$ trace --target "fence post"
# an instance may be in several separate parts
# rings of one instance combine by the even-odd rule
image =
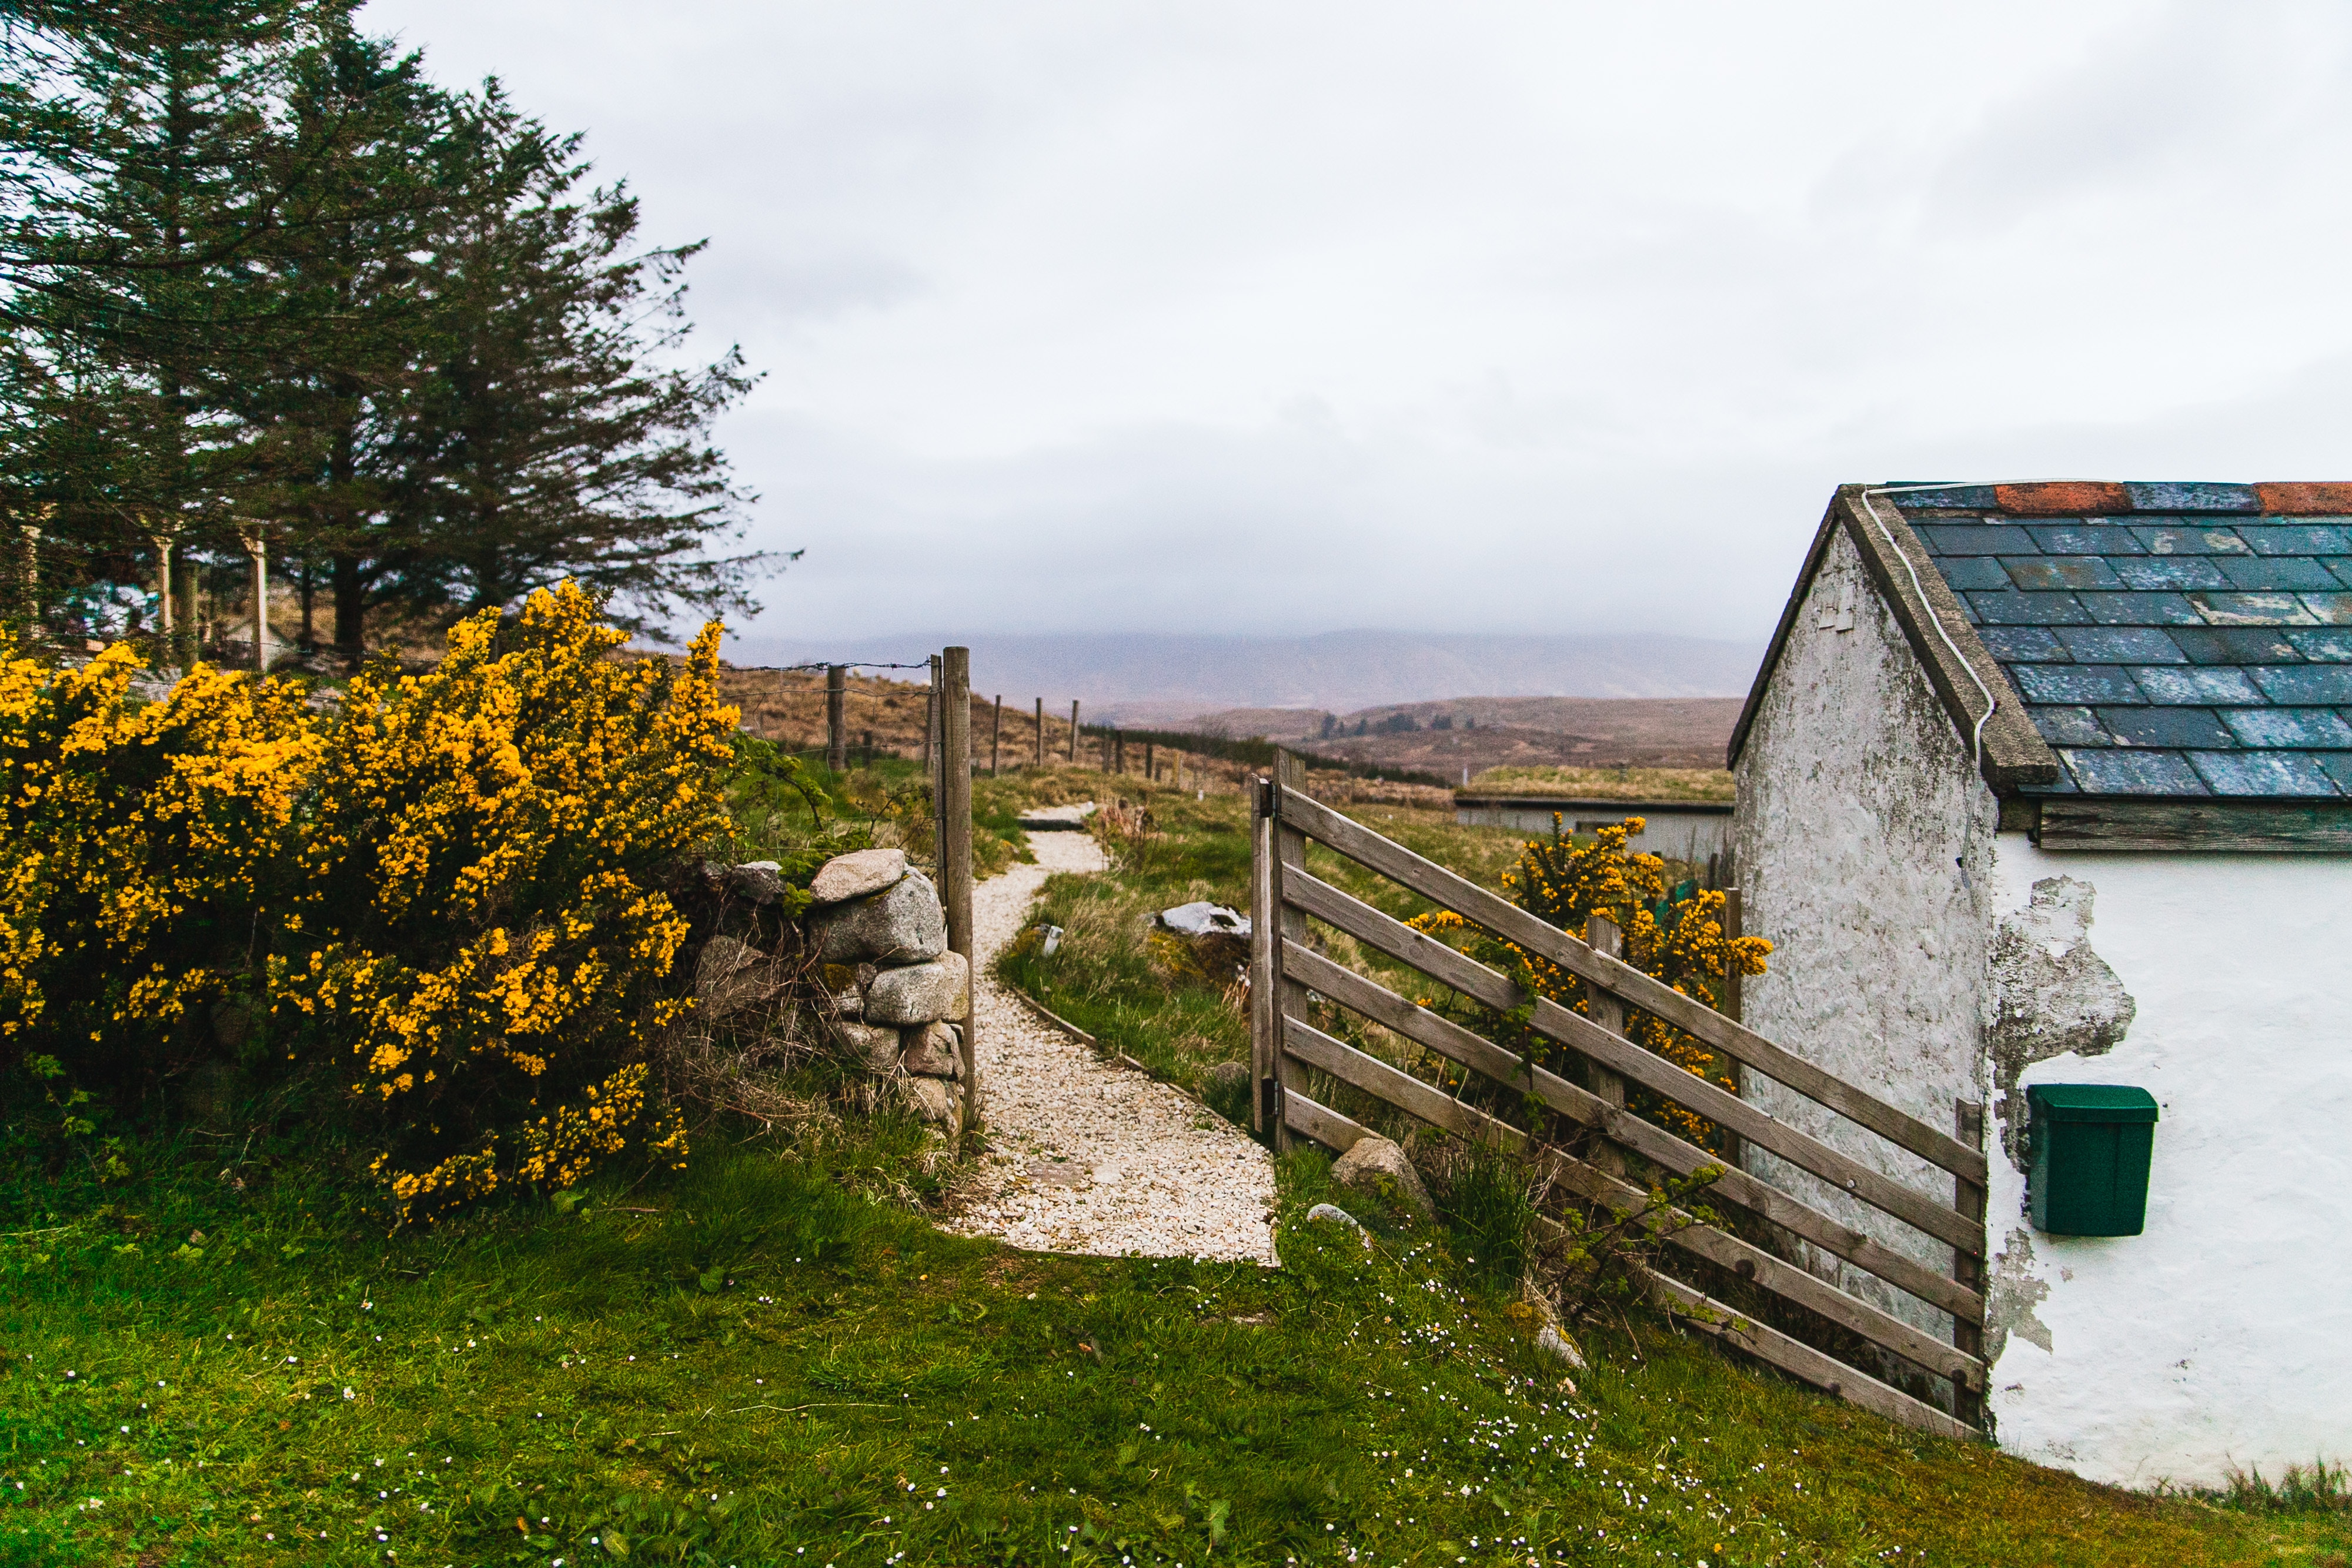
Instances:
[[[1282,1049],[1275,1033],[1281,1021],[1275,1008],[1275,928],[1278,925],[1274,902],[1274,780],[1261,778],[1250,796],[1250,1131],[1270,1134],[1282,1116],[1282,1084],[1275,1071],[1276,1053]]]
[[[258,525],[247,522],[241,532],[242,543],[252,562],[253,600],[251,623],[254,644],[254,667],[257,673],[266,674],[268,666],[268,603],[267,536]]]
[[[1727,962],[1723,990],[1723,1014],[1736,1022],[1742,1020],[1744,977],[1736,963]],[[1735,885],[1725,889],[1724,929],[1727,937],[1737,939],[1744,935],[1744,908],[1741,890]],[[1735,1134],[1727,1134],[1726,1161],[1735,1168],[1744,1168],[1744,1142]],[[1730,1063],[1734,1095],[1746,1099],[1747,1066],[1734,1059]]]
[[[1982,1103],[1956,1098],[1954,1111],[1954,1135],[1969,1147],[1982,1149],[1984,1129]],[[1954,1207],[1962,1216],[1982,1224],[1986,1212],[1985,1189],[1957,1175],[1954,1179]],[[1954,1388],[1954,1416],[1979,1431],[1984,1428],[1984,1398],[1982,1394],[1956,1382]],[[1983,1291],[1984,1272],[1981,1259],[1955,1248],[1953,1273],[1954,1281],[1979,1293]],[[1966,1322],[1956,1314],[1953,1321],[1953,1342],[1955,1348],[1980,1360],[1983,1354],[1981,1326]]]
[[[1618,998],[1587,983],[1588,1016],[1594,1024],[1622,1038],[1625,1029],[1625,1008]],[[1622,957],[1622,943],[1621,928],[1609,917],[1598,914],[1589,916],[1585,941],[1597,952],[1612,957]],[[1626,1103],[1626,1091],[1622,1077],[1596,1064],[1591,1067],[1592,1092],[1610,1105],[1622,1110]],[[1626,1166],[1622,1151],[1612,1141],[1603,1141],[1595,1150],[1591,1164],[1613,1176],[1622,1176]]]
[[[999,777],[999,769],[1003,707],[1003,695],[998,695],[993,701],[991,746],[990,777],[994,778]]]
[[[845,686],[846,666],[830,664],[825,671],[826,768],[835,775],[847,771],[845,720]]]
[[[1123,730],[1114,728],[1111,742],[1113,756],[1112,766],[1109,771],[1120,775],[1124,775],[1124,744]]]
[[[1075,698],[1071,705],[1071,729],[1068,751],[1068,760],[1074,766],[1077,760],[1079,728],[1080,704]]]
[[[940,706],[943,722],[940,773],[943,833],[939,859],[950,949],[976,966],[972,908],[972,887],[970,649],[951,646],[944,651]],[[959,1138],[976,1124],[980,1103],[976,1061],[976,1008],[971,999],[977,981],[968,987],[960,1057],[961,1096]]]
[[[933,654],[929,660],[929,684],[926,693],[926,712],[922,759],[927,774],[933,786],[935,803],[938,799],[937,741],[940,714],[940,657]]]
[[[191,668],[201,654],[201,649],[200,567],[183,553],[175,567],[179,603],[175,624],[175,661],[184,673]]]
[[[172,559],[173,541],[171,536],[159,533],[149,536],[156,549],[158,559],[158,589],[159,632],[164,651],[163,657],[168,660],[174,646],[173,604]]]
[[[1274,974],[1274,1063],[1279,1086],[1275,1101],[1278,1113],[1286,1092],[1295,1086],[1299,1071],[1283,1049],[1284,1016],[1306,1018],[1308,1012],[1307,989],[1302,983],[1290,981],[1284,971],[1282,942],[1307,942],[1307,917],[1304,913],[1283,905],[1283,879],[1286,870],[1305,871],[1306,834],[1284,824],[1280,808],[1285,792],[1305,793],[1307,780],[1307,762],[1296,754],[1277,748],[1275,757],[1270,903],[1276,915],[1272,949]],[[1286,1120],[1276,1119],[1276,1152],[1286,1152],[1291,1144]]]
[[[1144,760],[1144,777],[1148,784],[1156,782],[1155,756],[1155,744],[1148,739],[1145,743]]]
[[[1035,699],[1034,724],[1034,766],[1041,770],[1045,761],[1045,732],[1043,713],[1043,700],[1041,695]]]

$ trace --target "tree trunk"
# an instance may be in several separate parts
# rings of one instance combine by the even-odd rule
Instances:
[[[332,558],[332,583],[335,617],[335,649],[340,658],[350,667],[355,669],[364,661],[364,585],[360,557],[346,551],[337,551]]]

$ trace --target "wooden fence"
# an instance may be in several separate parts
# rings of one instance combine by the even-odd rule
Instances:
[[[1693,1223],[1670,1233],[1676,1251],[1801,1312],[1772,1315],[1836,1326],[1808,1340],[1760,1321],[1661,1268],[1649,1272],[1658,1301],[1687,1322],[1798,1377],[1898,1421],[1949,1436],[1973,1436],[1980,1424],[1987,1368],[1981,1359],[1984,1158],[1971,1125],[1965,1144],[1821,1070],[1725,1016],[1620,961],[1594,943],[1578,939],[1303,794],[1298,759],[1280,753],[1275,779],[1260,781],[1254,810],[1252,1009],[1255,1122],[1285,1147],[1294,1134],[1344,1151],[1369,1130],[1305,1092],[1308,1072],[1324,1074],[1436,1128],[1523,1152],[1566,1193],[1620,1212],[1647,1204],[1647,1191],[1625,1178],[1648,1167],[1679,1176],[1719,1168],[1706,1202],[1745,1211],[1750,1234],[1779,1246],[1796,1239],[1840,1258],[1951,1317],[1950,1343],[1726,1228]],[[1557,1074],[1317,952],[1307,922],[1318,921],[1499,1013],[1528,1002],[1515,982],[1307,872],[1309,840],[1580,977],[1594,1000],[1591,1018],[1538,997],[1531,1028],[1580,1058],[1589,1088]],[[1629,1008],[1664,1019],[1756,1074],[1768,1077],[1954,1176],[1949,1200],[1917,1191],[1626,1039],[1622,1023]],[[1951,1270],[1944,1273],[1624,1108],[1626,1084],[1638,1084],[1952,1250]],[[1314,1026],[1309,992],[1518,1094],[1530,1094],[1583,1133],[1584,1157],[1528,1134]],[[1848,1334],[1952,1387],[1954,1414],[1900,1389],[1858,1364]]]

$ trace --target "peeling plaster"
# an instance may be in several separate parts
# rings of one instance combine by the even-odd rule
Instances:
[[[2054,1354],[2052,1333],[2036,1314],[2035,1308],[2050,1297],[2050,1285],[2035,1274],[2032,1234],[2026,1227],[2012,1228],[1994,1259],[1984,1332],[1984,1354],[1988,1365],[1998,1364],[2011,1334]]]
[[[2137,1013],[2136,1004],[2115,973],[2089,945],[2095,890],[2092,884],[2063,874],[2034,881],[2027,907],[2002,915],[1993,932],[1990,951],[1989,1017],[1984,1035],[1993,1064],[2003,1145],[2014,1168],[2025,1169],[2025,1127],[2021,1105],[2011,1104],[2020,1076],[2032,1063],[2070,1053],[2087,1058],[2105,1054],[2123,1040]]]

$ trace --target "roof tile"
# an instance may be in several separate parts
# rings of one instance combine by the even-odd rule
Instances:
[[[2039,664],[2020,665],[2011,673],[2030,704],[2095,705],[2138,704],[2146,700],[2125,670],[2117,667],[2074,664]]]
[[[2101,727],[2092,709],[2079,706],[2030,706],[2029,715],[2044,741],[2054,747],[2065,745],[2104,747],[2113,744],[2111,738]]]
[[[1992,624],[2028,624],[2049,625],[2089,624],[2091,618],[2069,593],[1972,592],[1964,597],[1979,622]]]
[[[2202,619],[2186,599],[2174,592],[2085,592],[2076,596],[2094,622],[2102,625],[2202,625]]]
[[[2333,592],[2329,593],[2305,593],[2300,596],[2304,606],[2322,623],[2332,625],[2352,625],[2352,593]]]
[[[2251,548],[2231,528],[2216,525],[2201,526],[2136,526],[2132,531],[2153,555],[2234,555],[2252,554]]]
[[[1937,568],[1949,586],[1957,592],[1976,590],[2005,591],[2014,585],[1997,557],[1969,555],[1965,556],[1944,556],[1937,559]]]
[[[1947,523],[1920,523],[1915,529],[1927,545],[1932,555],[1944,556],[2032,554],[2039,550],[2027,530],[2013,525]]]
[[[2044,552],[2058,555],[2135,556],[2146,553],[2145,547],[2126,526],[2086,520],[2079,522],[2027,526],[2024,530]]]
[[[2311,515],[2352,512],[2352,482],[2262,482],[2253,486],[2264,510],[2287,515]]]
[[[2294,751],[2242,751],[2235,752],[2190,752],[2188,760],[2215,794],[2233,796],[2335,796],[2340,792],[2331,777],[2310,757]]]
[[[2321,560],[2311,557],[2274,557],[2218,558],[2213,562],[2235,588],[2245,590],[2302,590],[2337,591],[2342,586]]]
[[[2273,702],[2292,705],[2332,705],[2352,703],[2352,664],[2307,664],[2284,667],[2253,666],[2246,673]]]
[[[2002,510],[2019,516],[2077,516],[2112,512],[2127,512],[2137,509],[2126,486],[2117,483],[2088,481],[2058,481],[1996,486],[1995,491]]]
[[[2018,589],[2028,591],[2061,591],[2074,589],[2120,589],[2123,583],[2103,559],[2095,556],[2074,555],[2070,556],[2002,557],[2000,562]],[[2294,586],[2335,587],[2332,576],[2320,584],[2297,584]]]
[[[2226,626],[2270,626],[2317,624],[2319,619],[2291,594],[2195,591],[2187,596],[2209,624]]]
[[[2150,482],[2125,485],[2134,510],[2150,512],[2254,512],[2262,507],[2253,486],[2231,483]]]
[[[2258,555],[2273,556],[2341,555],[2352,552],[2344,527],[2315,524],[2279,526],[2265,523],[2261,525],[2239,524],[2235,529]]]
[[[2294,630],[2285,633],[2293,647],[2305,658],[2315,662],[2334,663],[2352,663],[2352,630],[2329,629],[2326,630]]]
[[[1995,659],[2004,664],[2043,662],[2070,662],[2072,656],[2050,631],[2038,627],[2011,626],[1980,626],[1979,630],[1979,638]]]
[[[2115,749],[2064,748],[2060,753],[2084,789],[2098,793],[2200,796],[2209,793],[2206,785],[2179,752]]]
[[[2284,632],[2250,628],[2182,628],[2168,629],[2168,635],[2194,663],[2208,664],[2285,664],[2298,662],[2301,656]]]
[[[2241,668],[2226,666],[2137,666],[2129,672],[2139,689],[2152,703],[2185,705],[2219,704],[2261,704],[2265,696]]]
[[[1993,510],[1999,507],[1996,487],[1990,485],[1920,486],[1896,482],[1883,487],[1872,486],[1874,494],[1883,488],[1894,492],[1889,498],[1902,507],[1947,507]]]
[[[2227,589],[2232,585],[2211,559],[2201,556],[2147,556],[2109,560],[2121,581],[2137,591],[2199,588]]]
[[[2187,662],[2178,647],[2162,630],[2153,627],[2069,626],[2056,632],[2076,659],[2086,664],[2168,664]]]
[[[2236,745],[2235,737],[2210,708],[2181,706],[2120,706],[2098,709],[2098,719],[2119,745],[2150,747],[2192,747],[2224,748]]]
[[[2221,718],[2240,742],[2247,747],[2310,749],[2352,747],[2352,728],[2332,709],[2322,707],[2248,707],[2221,710]]]
[[[2345,794],[2352,795],[2352,752],[2322,752],[2314,754],[2314,760]]]

